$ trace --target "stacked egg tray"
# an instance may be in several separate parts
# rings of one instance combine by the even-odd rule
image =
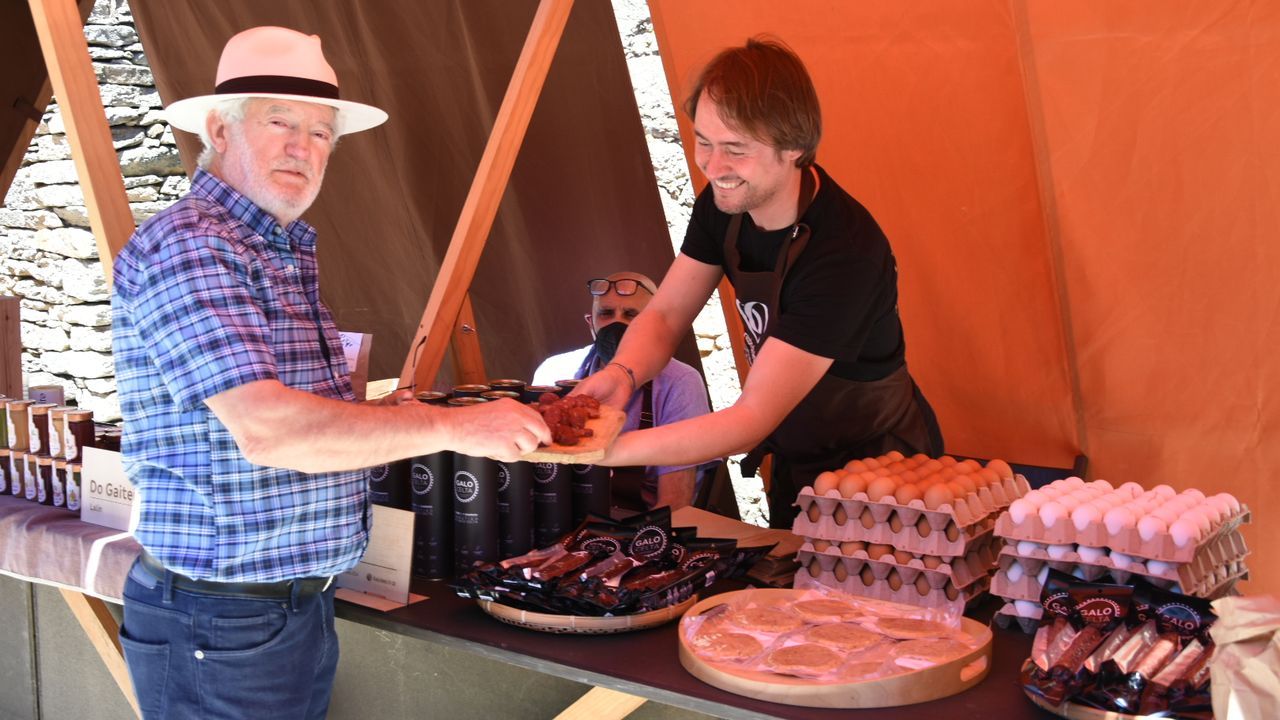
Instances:
[[[1191,503],[1210,508],[1208,528],[1188,531],[1184,525],[1177,538],[1163,526],[1163,520],[1147,523],[1144,505],[1159,507],[1176,496],[1166,485],[1144,492],[1134,483],[1128,483],[1131,502],[1109,508],[1106,513],[1089,511],[1056,518],[1049,512],[1051,522],[1022,507],[1021,522],[1015,523],[1013,509],[1002,514],[996,524],[996,534],[1005,540],[990,591],[1007,601],[994,617],[1001,627],[1017,624],[1026,632],[1034,631],[1041,615],[1040,595],[1049,567],[1088,581],[1126,583],[1139,576],[1155,586],[1212,600],[1231,593],[1238,581],[1249,576],[1244,560],[1249,553],[1238,527],[1250,520],[1249,510],[1229,496],[1219,495],[1207,501],[1199,491],[1186,491]],[[1123,513],[1110,513],[1116,507],[1137,507],[1144,513],[1142,522],[1129,522]],[[1078,488],[1087,486],[1082,480],[1069,478],[1045,487],[1051,491],[1060,483]],[[1105,488],[1104,495],[1116,494],[1105,481],[1094,481]]]
[[[902,504],[890,493],[873,502],[862,490],[844,498],[835,488],[818,495],[811,486],[803,488],[796,499],[800,510],[792,530],[806,539],[796,558],[801,565],[794,583],[798,589],[820,584],[865,597],[929,607],[963,610],[964,606],[988,590],[1000,544],[993,531],[998,512],[1030,490],[1024,477],[1011,475],[930,509],[919,497]]]
[[[852,594],[888,601],[932,607],[942,606],[959,611],[969,602],[989,588],[991,572],[1000,548],[1000,542],[992,530],[974,539],[964,555],[952,558],[929,555],[915,555],[883,545],[870,545],[856,540],[835,544],[819,539],[806,538],[796,557],[802,568],[796,575],[795,587],[802,588],[824,585]]]

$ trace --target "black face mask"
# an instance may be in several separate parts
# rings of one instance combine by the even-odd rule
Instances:
[[[594,355],[598,359],[600,366],[606,365],[613,360],[623,335],[629,326],[626,322],[615,321],[598,330],[594,342]]]

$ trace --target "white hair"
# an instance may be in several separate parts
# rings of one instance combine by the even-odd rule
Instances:
[[[225,124],[232,125],[239,123],[244,119],[249,101],[257,98],[239,97],[222,101],[213,107],[209,112],[216,113]],[[197,159],[197,166],[207,171],[218,154],[208,134],[207,125],[200,125],[199,134],[203,148]],[[331,149],[335,149],[344,130],[342,125],[343,115],[339,112],[335,112],[334,121],[334,134],[331,144]]]
[[[229,125],[240,122],[244,118],[249,98],[234,98],[220,102],[209,111],[218,115],[223,122]],[[208,134],[207,125],[201,125],[199,129],[199,136],[204,147],[197,159],[197,166],[207,171],[218,153],[214,148],[211,140]]]

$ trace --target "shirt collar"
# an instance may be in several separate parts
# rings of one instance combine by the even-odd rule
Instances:
[[[314,246],[316,230],[300,218],[282,229],[275,218],[252,201],[210,172],[199,168],[192,180],[191,191],[223,206],[233,216],[253,232],[269,242],[291,250],[290,240],[294,241],[298,248]]]

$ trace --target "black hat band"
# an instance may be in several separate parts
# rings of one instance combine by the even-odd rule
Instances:
[[[215,89],[215,94],[282,94],[306,96],[335,100],[339,99],[338,86],[323,81],[289,76],[259,75],[233,78],[218,84]]]

